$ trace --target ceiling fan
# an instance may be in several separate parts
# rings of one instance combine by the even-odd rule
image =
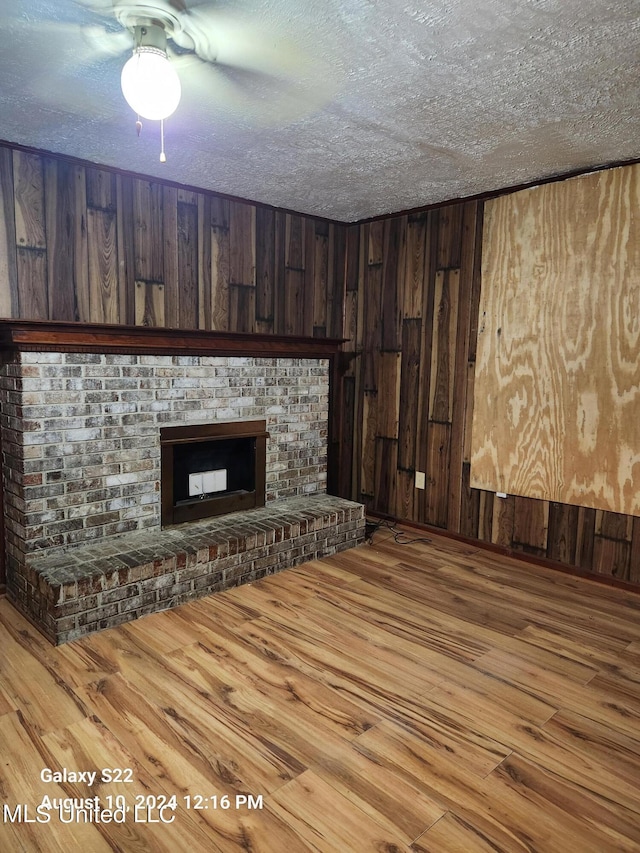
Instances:
[[[304,52],[290,34],[272,31],[263,17],[256,25],[250,2],[238,0],[232,4],[219,0],[77,0],[77,4],[108,20],[106,27],[87,27],[84,34],[99,55],[123,55],[121,82],[124,97],[137,115],[136,126],[139,134],[142,118],[160,121],[163,137],[163,123],[179,106],[183,84],[202,103],[214,92],[222,108],[251,119],[287,122],[324,105],[333,93],[334,87],[323,61]],[[160,160],[166,160],[162,143]]]

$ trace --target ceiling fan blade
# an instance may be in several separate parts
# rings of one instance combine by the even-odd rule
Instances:
[[[257,124],[263,126],[271,126],[290,123],[323,107],[333,93],[333,89],[317,83],[312,87],[300,82],[249,68],[238,68],[220,63],[209,63],[191,53],[171,58],[182,81],[183,97],[180,110],[183,117],[189,114],[188,121],[197,123],[200,115],[211,115],[246,124]]]

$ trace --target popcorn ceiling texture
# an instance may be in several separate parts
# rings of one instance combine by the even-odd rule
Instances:
[[[13,0],[1,14],[4,55],[0,64],[0,106],[5,140],[303,212],[348,221],[459,198],[640,156],[639,14],[637,0],[455,0],[435,3],[424,0],[334,0],[304,4],[293,0],[236,0],[232,3],[187,3],[215,50],[229,50],[234,61],[222,70],[195,61],[180,69],[184,98],[166,126],[167,164],[159,164],[159,130],[149,121],[137,140],[133,115],[121,96],[119,78],[130,45],[111,14],[99,15],[87,8],[112,8],[85,0]]]

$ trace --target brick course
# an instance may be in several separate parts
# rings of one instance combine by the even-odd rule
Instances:
[[[116,354],[23,352],[0,369],[0,384],[8,596],[56,644],[222,588],[250,581],[288,566],[358,544],[364,537],[364,511],[360,505],[326,496],[329,371],[328,360],[311,358],[121,355]],[[260,418],[267,421],[266,507],[252,511],[160,530],[160,427]]]

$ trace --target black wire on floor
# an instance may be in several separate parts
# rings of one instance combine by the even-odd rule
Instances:
[[[365,528],[365,540],[368,544],[372,544],[374,535],[381,529],[386,529],[392,532],[395,544],[406,545],[418,543],[431,543],[431,538],[419,536],[411,538],[407,532],[398,528],[397,523],[382,519],[376,522],[367,521]]]

